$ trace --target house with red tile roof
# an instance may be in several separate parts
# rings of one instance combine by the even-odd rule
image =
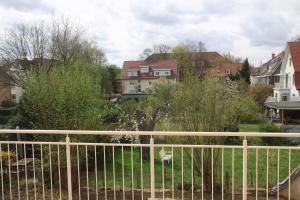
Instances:
[[[234,75],[240,72],[238,71],[241,70],[242,66],[242,64],[240,63],[222,63],[217,66],[208,70],[207,74],[208,76],[217,77],[227,77],[231,75]]]
[[[165,58],[165,59],[154,60],[154,61],[150,60],[128,61],[124,61],[123,65],[122,74],[122,94],[149,94],[153,85],[158,81],[163,79],[170,83],[176,83],[178,80],[178,76],[177,61],[174,59]]]
[[[274,89],[274,96],[268,98],[265,104],[268,108],[274,109],[280,112],[280,117],[282,121],[289,121],[297,119],[300,123],[300,42],[288,42],[285,48],[285,52],[283,58],[279,76],[279,82],[275,84]]]

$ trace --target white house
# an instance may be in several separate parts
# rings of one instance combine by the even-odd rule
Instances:
[[[274,92],[273,97],[269,97],[265,103],[265,107],[266,106],[269,114],[271,110],[271,115],[277,115],[280,119],[282,123],[291,124],[300,124],[300,42],[288,42],[285,48],[285,51],[281,67],[279,75],[278,73],[279,78],[279,82],[275,83],[273,90]]]
[[[285,54],[283,58],[282,64],[280,72],[280,78],[278,83],[275,83],[274,90],[274,98],[278,101],[300,101],[300,46],[300,42],[288,42],[285,49]]]

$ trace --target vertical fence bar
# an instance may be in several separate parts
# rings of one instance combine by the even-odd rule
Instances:
[[[255,151],[256,157],[255,155],[256,159],[256,165],[255,163],[256,167],[255,165],[256,174],[255,177],[256,175],[255,179],[256,183],[255,182],[256,187],[255,191],[256,195],[255,193],[256,198],[255,199],[257,200],[258,198],[258,150],[256,147],[256,153]]]
[[[116,185],[115,181],[116,183],[115,176],[115,150],[114,146],[112,146],[112,150],[113,162],[113,186],[114,194],[113,192],[114,196],[114,200],[116,200]]]
[[[172,199],[174,199],[174,149],[172,145]]]
[[[35,162],[35,155],[34,144],[32,144],[32,151],[33,165],[33,177],[34,191],[34,199],[36,200],[37,199],[36,184],[36,177]]]
[[[221,154],[222,159],[221,163],[222,161],[221,168],[222,168],[221,171],[221,177],[222,187],[221,185],[222,189],[222,195],[221,193],[222,197],[222,200],[224,200],[224,148],[222,148],[222,153],[221,151],[222,156]]]
[[[181,199],[183,200],[184,198],[184,176],[183,161],[183,147],[181,147],[181,177],[182,185],[181,183],[182,189],[181,187],[182,191],[182,198]]]
[[[204,156],[204,149],[202,146],[201,153],[201,200],[205,199],[204,198],[204,162],[203,164]]]
[[[27,161],[26,148],[26,144],[24,144],[24,154],[25,168],[25,180],[26,194],[26,200],[30,199],[29,198],[28,193],[28,182],[27,167]]]
[[[89,169],[88,164],[88,149],[86,144],[85,148],[86,162],[86,184],[87,188],[86,186],[87,194],[87,199],[89,200],[90,199],[89,195],[90,197],[89,192],[89,176],[88,167]]]
[[[165,182],[163,181],[165,181],[164,178],[165,177],[164,172],[164,160],[165,159],[161,158],[162,166],[162,198],[165,199],[165,191],[164,190],[165,186]]]
[[[18,144],[15,145],[16,149],[16,161],[17,175],[17,181],[18,195],[18,200],[20,200],[20,185],[19,180],[20,182],[19,173],[19,166],[18,159],[19,161],[19,157],[18,153],[19,155],[18,150]]]
[[[288,176],[289,176],[288,191],[288,200],[292,199],[291,198],[291,150],[289,147],[289,157],[288,161],[289,159],[288,165],[289,171]]]
[[[235,187],[235,182],[234,178],[235,178],[234,174],[235,168],[235,160],[234,156],[235,154],[235,150],[236,149],[232,148],[232,200],[236,199],[235,198],[235,193],[234,195]]]
[[[66,153],[67,169],[67,175],[68,191],[68,200],[72,200],[72,185],[71,168],[71,161],[70,144],[70,139],[68,135],[67,134],[66,141]]]
[[[79,147],[80,146],[76,145],[77,161],[77,174],[78,178],[77,176],[78,182],[78,199],[81,200],[81,189],[80,185],[81,187],[80,176],[80,168],[79,153]]]
[[[50,175],[49,173],[50,179],[50,188],[51,196],[51,200],[53,200],[53,188],[52,173],[52,160],[51,156],[52,154],[51,150],[51,146],[49,143],[49,169]]]
[[[60,147],[61,146],[57,145],[57,151],[58,165],[58,173],[59,187],[59,194],[61,200],[62,198],[61,183],[61,177],[60,162]]]
[[[214,150],[212,147],[211,152],[211,188],[212,186],[211,190],[212,200],[214,200]]]
[[[278,182],[277,187],[277,199],[279,200],[279,195],[280,197],[279,193],[280,195],[279,186],[280,181],[279,183],[280,179],[280,149],[278,149],[277,156],[277,184]]]
[[[41,144],[40,146],[41,150],[40,148],[41,160],[41,166],[42,180],[42,186],[43,200],[45,200],[45,187],[44,184],[45,186],[44,182],[45,184],[44,179],[44,169],[43,164],[44,166],[43,153],[43,145]]]
[[[141,172],[141,196],[142,200],[144,199],[144,194],[143,189],[144,191],[143,180],[143,150],[141,146],[140,151],[140,155],[141,169],[140,168]]]
[[[10,195],[10,199],[12,199],[12,188],[11,173],[11,163],[10,152],[9,143],[8,145],[8,166],[9,180],[9,187]]]
[[[151,199],[154,199],[155,197],[155,179],[154,158],[155,154],[154,156],[154,141],[152,136],[150,139],[150,172],[151,188]]]
[[[96,191],[96,200],[98,200],[98,174],[97,159],[97,147],[95,144],[94,148],[95,160],[95,185],[96,189],[95,187]]]
[[[192,189],[192,200],[194,200],[194,161],[193,163],[194,157],[194,150],[192,146],[191,151],[191,175]]]
[[[105,190],[104,188],[105,196],[105,200],[107,200],[107,182],[106,179],[107,179],[106,175],[107,177],[106,172],[106,146],[103,146],[103,150],[104,158],[103,156],[104,162],[104,184]]]
[[[266,199],[268,200],[269,198],[268,188],[269,186],[269,149],[267,149],[267,151],[266,158],[267,156],[266,160],[267,164],[266,169]]]
[[[247,200],[247,188],[248,190],[247,179],[248,174],[247,172],[248,164],[247,166],[248,156],[247,158],[248,154],[247,140],[246,137],[243,141],[243,200]]]
[[[2,192],[1,190],[2,194],[2,200],[6,199],[4,197],[4,187],[3,174],[4,176],[3,165],[2,156],[0,156],[0,160],[1,174],[1,188]],[[2,151],[2,147],[0,143],[0,150],[2,154],[3,152]]]
[[[123,197],[123,200],[125,200],[125,183],[124,168],[124,148],[122,145],[122,191],[123,195],[122,193]]]
[[[134,175],[133,171],[134,173],[133,160],[133,148],[131,145],[131,180],[132,188],[131,186],[132,194],[132,200],[134,200]]]

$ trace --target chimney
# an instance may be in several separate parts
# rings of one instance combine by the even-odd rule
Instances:
[[[272,59],[276,58],[275,57],[275,53],[272,53]]]

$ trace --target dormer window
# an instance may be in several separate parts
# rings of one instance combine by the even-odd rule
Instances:
[[[140,73],[149,73],[149,66],[140,66]]]
[[[128,77],[137,77],[137,71],[128,71],[127,74]]]
[[[170,76],[171,74],[171,70],[169,69],[156,69],[158,70],[154,70],[154,76]]]

